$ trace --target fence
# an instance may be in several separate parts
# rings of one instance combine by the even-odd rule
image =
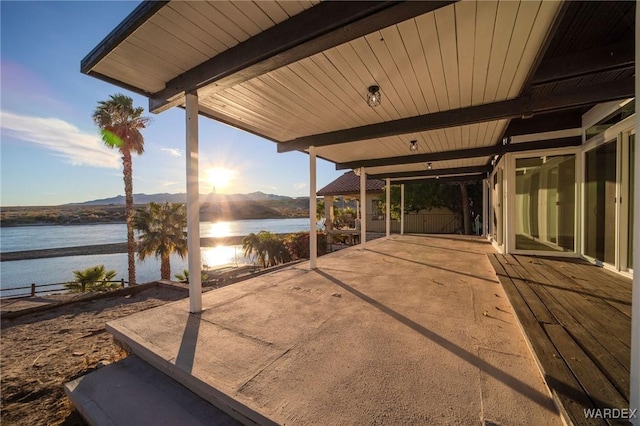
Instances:
[[[31,285],[27,286],[0,289],[0,298],[5,299],[27,297],[34,297],[36,294],[51,293],[55,291],[67,291],[64,283],[40,284],[32,283]],[[127,282],[123,279],[119,280],[109,281],[97,281],[93,283],[120,283],[123,288]],[[28,292],[14,293],[20,290],[29,290]],[[50,288],[48,289],[39,290],[39,288],[45,288]],[[9,294],[5,296],[6,293],[12,293]],[[88,284],[93,284],[91,283],[85,283]],[[84,293],[84,286],[83,291]]]
[[[457,233],[461,227],[459,216],[453,213],[416,214],[412,213],[410,214],[405,214],[404,229],[404,233]],[[386,232],[386,224],[385,215],[367,215],[367,231],[372,232],[378,232],[382,233]],[[392,233],[400,233],[400,221],[392,219],[390,223]]]

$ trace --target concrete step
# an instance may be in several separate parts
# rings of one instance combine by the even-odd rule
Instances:
[[[65,384],[65,392],[79,412],[89,424],[98,426],[115,425],[121,426],[168,425],[207,425],[224,426],[239,425],[237,421],[136,356],[132,355],[116,363],[107,366]]]

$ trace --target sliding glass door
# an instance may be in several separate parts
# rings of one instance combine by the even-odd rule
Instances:
[[[565,155],[540,156],[515,159],[515,249],[525,251],[575,252],[575,220],[576,212],[575,208],[576,192],[576,157],[574,153]]]
[[[584,247],[586,255],[609,264],[615,265],[616,246],[615,241],[616,231],[615,227],[616,221],[616,180],[617,140],[612,140],[586,153],[585,158],[585,165],[584,200],[585,206]]]

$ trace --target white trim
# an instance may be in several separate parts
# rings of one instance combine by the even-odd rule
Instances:
[[[309,154],[310,185],[309,186],[309,208],[310,230],[310,236],[309,240],[310,250],[310,269],[316,269],[317,265],[317,218],[316,220],[317,212],[316,185],[316,146],[310,146],[308,150]]]
[[[360,250],[365,250],[366,240],[367,209],[366,206],[367,205],[366,198],[366,171],[363,166],[360,170],[360,201],[361,199],[360,208],[360,215],[361,239]]]
[[[631,409],[640,410],[640,274],[636,273],[633,278],[632,295],[631,340],[630,391],[630,395],[629,404]],[[634,248],[633,259],[633,263],[637,269],[640,264],[640,175],[640,151],[636,142],[634,166],[635,177],[634,181],[634,237],[633,244]],[[636,99],[638,99],[640,94],[640,71],[639,67],[640,55],[640,43],[638,43],[640,36],[640,8],[636,7],[636,17],[635,24],[636,28],[635,45],[635,89]],[[635,125],[636,129],[640,128],[640,114],[635,114]],[[640,414],[630,421],[636,426],[640,426]]]
[[[537,141],[564,138],[575,136],[582,136],[583,128],[574,128],[572,129],[566,129],[555,131],[546,132],[530,134],[513,136],[510,143],[517,143]]]
[[[386,238],[390,238],[390,227],[391,229],[390,220],[391,216],[390,213],[390,206],[391,202],[390,193],[390,178],[386,178],[386,199],[385,214]]]
[[[612,114],[632,100],[634,98],[629,98],[627,99],[607,102],[596,105],[588,111],[582,116],[582,126],[584,130],[594,125],[603,119]]]
[[[194,93],[188,93],[185,100],[186,118],[186,180],[187,202],[187,236],[189,283],[189,312],[197,313],[202,311],[201,255],[200,250],[199,219],[199,174],[198,137],[198,96]]]
[[[401,206],[401,215],[400,230],[400,234],[404,236],[405,207],[405,186],[406,185],[402,184],[400,185],[401,189],[401,202],[400,200]]]

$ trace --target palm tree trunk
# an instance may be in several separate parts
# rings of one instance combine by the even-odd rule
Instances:
[[[128,273],[129,277],[129,285],[132,286],[136,284],[135,261],[135,251],[134,228],[133,220],[134,208],[133,196],[132,173],[132,159],[130,151],[125,150],[122,157],[123,163],[123,170],[125,190],[125,211],[127,230]]]
[[[162,254],[161,257],[161,279],[166,280],[170,280],[171,276],[170,258],[168,254]]]

